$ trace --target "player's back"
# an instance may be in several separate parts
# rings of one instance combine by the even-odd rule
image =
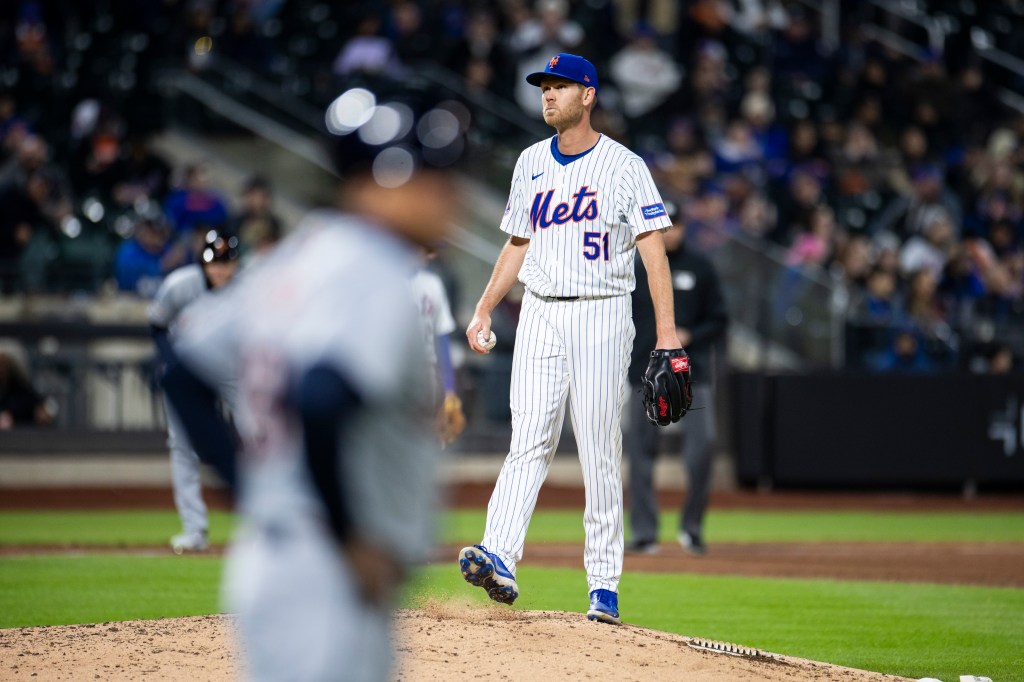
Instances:
[[[250,271],[238,291],[217,301],[222,313],[204,311],[204,318],[216,326],[189,338],[194,346],[206,335],[205,363],[209,371],[235,371],[241,378],[241,398],[257,427],[245,446],[242,469],[243,493],[240,503],[247,519],[255,523],[300,524],[322,512],[308,481],[301,429],[291,412],[282,409],[282,400],[308,369],[324,364],[346,378],[363,402],[344,430],[340,444],[347,498],[361,528],[368,528],[393,546],[401,545],[417,558],[426,551],[433,487],[427,484],[436,458],[429,434],[430,405],[428,364],[420,319],[410,291],[410,278],[417,264],[414,252],[400,240],[351,216],[322,212],[313,215],[266,260]]]
[[[170,328],[175,322],[183,310],[209,289],[202,267],[196,263],[175,269],[167,275],[159,287],[147,311],[147,316],[150,323],[159,327]]]

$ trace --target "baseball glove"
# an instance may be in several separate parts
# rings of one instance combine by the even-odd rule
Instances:
[[[460,399],[455,393],[447,393],[438,415],[436,424],[439,437],[443,445],[447,445],[453,442],[462,432],[467,424]]]
[[[654,425],[665,426],[682,418],[690,408],[692,400],[691,376],[689,358],[683,349],[655,349],[652,353],[642,381],[644,409],[648,419]]]

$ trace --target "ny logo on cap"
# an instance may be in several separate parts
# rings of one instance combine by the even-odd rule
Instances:
[[[557,55],[550,60],[549,65],[549,69],[551,69],[555,68],[559,60],[559,56]]]

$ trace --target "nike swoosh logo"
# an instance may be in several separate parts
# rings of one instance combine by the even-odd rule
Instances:
[[[534,175],[532,175],[531,179],[534,180],[544,174],[544,172],[539,173]]]

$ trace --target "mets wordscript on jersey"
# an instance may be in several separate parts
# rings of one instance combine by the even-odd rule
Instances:
[[[570,222],[596,221],[598,214],[597,191],[590,191],[589,186],[585,185],[572,195],[573,202],[570,208],[569,202],[561,202],[552,207],[552,201],[555,190],[551,188],[545,192],[539,192],[535,195],[529,216],[534,233],[539,228],[543,229],[555,225],[560,225]]]

